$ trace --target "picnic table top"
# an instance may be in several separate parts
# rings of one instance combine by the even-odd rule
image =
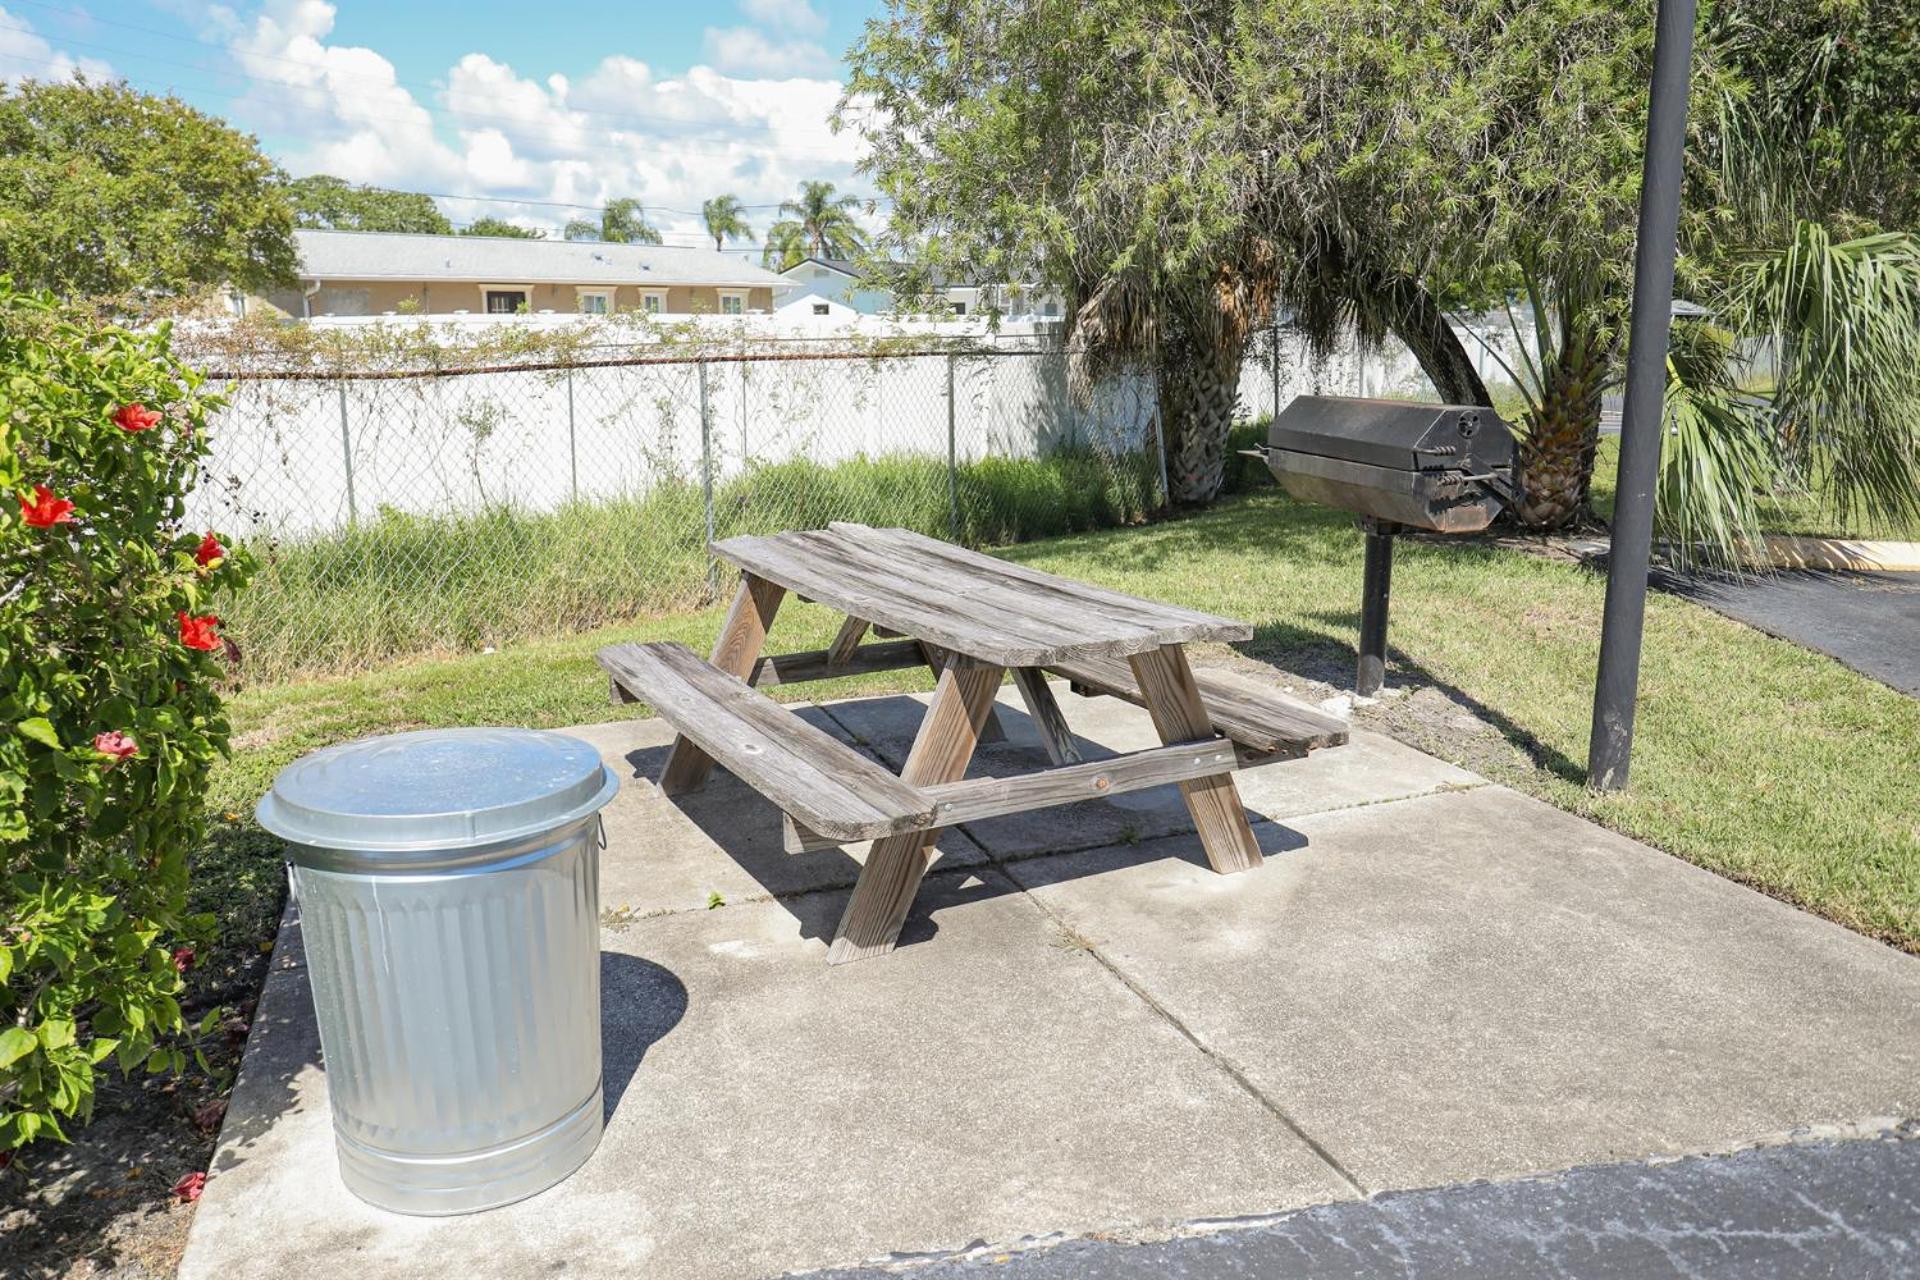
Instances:
[[[827,529],[730,538],[713,544],[713,553],[751,574],[867,622],[984,661],[1012,667],[1034,667],[1094,656],[1122,657],[1197,640],[1245,640],[1253,634],[1248,624],[1111,590],[1006,562],[910,531],[836,522]]]

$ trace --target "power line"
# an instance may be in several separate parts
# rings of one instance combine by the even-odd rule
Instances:
[[[604,208],[604,203],[570,202],[489,194],[472,194],[420,191],[397,188],[377,188],[425,196],[437,200],[453,200],[480,203],[597,212]],[[75,60],[66,57],[51,59],[11,55],[13,61],[46,67],[75,70]],[[642,200],[643,211],[687,217],[704,217],[704,211],[649,204]],[[741,204],[741,210],[780,210],[786,201]],[[890,204],[890,198],[876,195],[859,198],[862,204],[878,207]]]
[[[114,27],[187,44],[223,55],[231,55],[233,50],[209,40],[149,26],[105,18],[40,0],[10,0],[10,4],[25,4],[83,22]],[[439,93],[443,86],[397,79],[387,79],[339,71],[325,64],[281,55],[249,51],[246,57],[263,59],[368,84],[418,89],[430,93]],[[613,111],[569,105],[555,109],[571,113],[682,126],[688,123],[685,118],[630,111]],[[145,58],[145,52],[104,47],[76,36],[61,36],[66,43],[90,45],[103,51]],[[839,136],[833,129],[798,128],[787,131],[825,137]],[[246,76],[256,82],[299,88],[293,82]],[[196,64],[173,63],[220,74],[234,74]],[[488,118],[537,122],[531,117],[496,115]],[[750,127],[772,132],[772,124],[758,122]],[[41,34],[30,27],[15,27],[28,34]]]
[[[289,92],[317,92],[314,86],[156,56],[147,53],[63,35],[61,43],[117,56],[137,59],[144,65],[168,66]],[[455,110],[424,103],[408,94],[408,102],[419,111],[457,126],[467,122],[490,121],[527,125],[544,124],[534,117]],[[846,163],[846,157],[836,152],[781,143],[780,150],[795,156]],[[681,140],[675,145],[698,154],[730,157],[735,154],[725,143],[703,145],[692,140]],[[383,113],[361,112],[354,117],[355,121],[380,121],[415,126],[417,121]],[[562,141],[548,128],[518,130],[523,138],[538,138],[551,143]],[[46,38],[32,28],[0,22],[0,30],[10,30]],[[770,133],[771,124],[744,124],[737,127]],[[20,61],[60,65],[45,59],[19,58]],[[564,113],[574,109],[561,107],[555,109]],[[383,86],[399,82],[378,81]],[[671,120],[676,124],[687,124],[685,120]],[[209,86],[194,85],[204,90]]]

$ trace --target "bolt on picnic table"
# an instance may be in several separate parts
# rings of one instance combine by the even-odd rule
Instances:
[[[713,544],[713,553],[742,570],[741,585],[708,661],[671,642],[607,646],[598,652],[616,701],[644,700],[679,731],[658,783],[669,797],[699,789],[718,762],[783,810],[788,851],[874,839],[829,951],[831,965],[892,951],[943,827],[1176,782],[1213,870],[1226,874],[1256,868],[1262,859],[1231,774],[1236,769],[1347,742],[1345,722],[1284,699],[1193,675],[1183,647],[1194,640],[1248,640],[1250,625],[1040,572],[904,530],[835,523],[825,530],[738,537]],[[938,672],[936,689],[899,777],[757,691],[773,685],[925,665]],[[1058,674],[1085,696],[1115,696],[1147,708],[1163,745],[1101,761],[1083,761],[1045,677]],[[1008,669],[1046,745],[1053,768],[1010,778],[964,777]],[[844,612],[847,620],[828,649],[763,656],[767,634],[788,592]]]

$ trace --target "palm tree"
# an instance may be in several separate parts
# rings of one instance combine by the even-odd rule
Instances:
[[[717,252],[723,250],[725,239],[732,238],[751,242],[756,238],[745,219],[743,206],[736,195],[725,194],[705,200],[702,207],[702,213],[708,234],[713,236]]]
[[[1704,237],[1683,245],[1693,272],[1691,292],[1705,313],[1674,320],[1657,507],[1663,531],[1683,557],[1701,549],[1716,558],[1737,559],[1760,537],[1762,495],[1786,485],[1812,489],[1840,525],[1898,525],[1920,517],[1920,240],[1906,232],[1876,230],[1877,217],[1897,216],[1904,185],[1862,145],[1839,171],[1823,167],[1818,135],[1831,130],[1848,103],[1825,92],[1824,40],[1806,44],[1807,66],[1793,66],[1772,25],[1733,14],[1711,32],[1724,57],[1749,44],[1764,48],[1749,94],[1712,102],[1696,130],[1696,162],[1716,185],[1724,214]],[[1539,528],[1557,528],[1583,516],[1594,463],[1602,386],[1618,376],[1624,298],[1594,288],[1591,276],[1563,270],[1550,280],[1526,275],[1523,292],[1541,338],[1514,373],[1529,401],[1523,420],[1521,522]]]
[[[598,223],[585,219],[570,219],[563,232],[563,238],[570,241],[597,240],[612,243],[661,244],[660,232],[646,221],[642,202],[638,198],[622,197],[610,201],[603,207]]]
[[[837,195],[834,183],[822,181],[804,181],[798,199],[781,203],[780,212],[797,222],[808,255],[823,258],[852,259],[866,248],[866,236],[852,214],[860,202],[854,194]]]
[[[763,265],[773,271],[784,271],[808,257],[809,245],[801,223],[791,220],[782,220],[770,226],[763,248]]]

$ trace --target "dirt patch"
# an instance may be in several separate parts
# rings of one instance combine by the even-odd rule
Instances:
[[[8,1280],[156,1280],[175,1275],[195,1206],[173,1191],[180,1178],[207,1169],[244,1043],[247,1022],[266,972],[267,953],[257,952],[202,972],[183,1005],[190,1023],[214,1007],[222,1012],[220,1027],[201,1045],[213,1073],[193,1069],[180,1079],[139,1074],[124,1079],[110,1069],[98,1079],[94,1120],[74,1129],[70,1145],[38,1142],[0,1173],[0,1276]]]

